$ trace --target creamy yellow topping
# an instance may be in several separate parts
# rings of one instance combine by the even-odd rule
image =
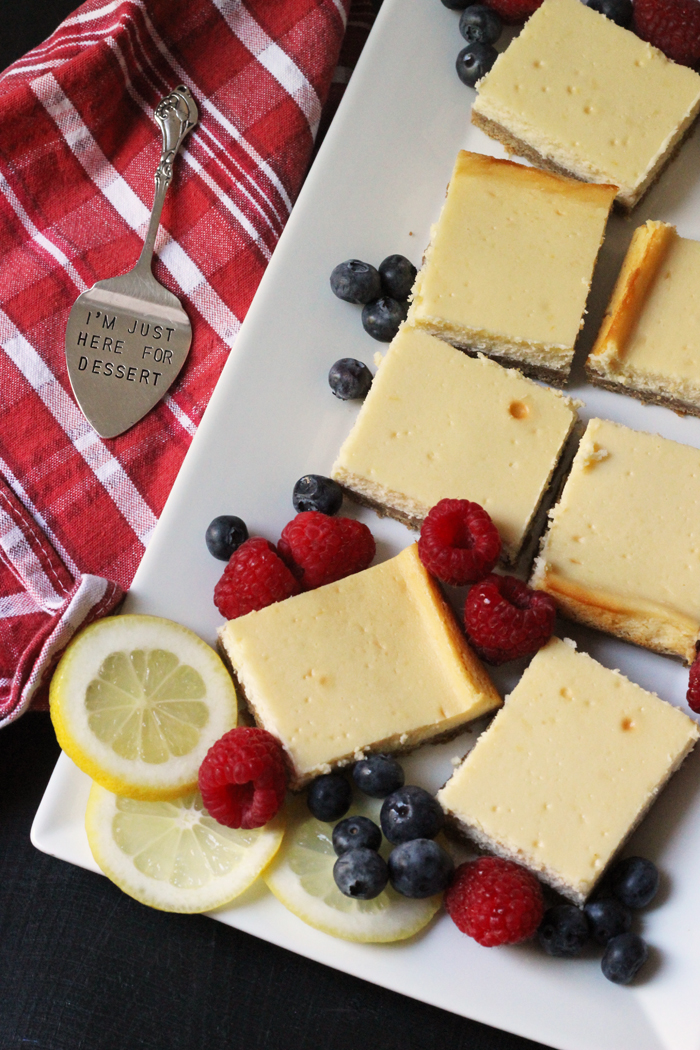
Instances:
[[[636,431],[596,418],[589,423],[558,505],[551,514],[552,520],[535,576],[535,586],[573,596],[599,608],[669,622],[692,641],[700,628],[700,450],[651,434]]]
[[[696,740],[699,728],[688,716],[564,642],[554,639],[535,657],[495,720],[438,796],[442,806],[466,826],[507,854],[516,856],[574,898],[586,897],[613,854]]]
[[[621,188],[623,198],[635,193],[697,112],[700,101],[700,77],[694,71],[669,61],[661,52],[577,0],[545,0],[479,84],[474,111],[502,125],[545,157],[586,180],[613,183]]]
[[[353,428],[340,451],[332,472],[336,479],[376,501],[401,507],[421,520],[441,498],[469,499],[482,505],[493,518],[510,555],[518,553],[577,415],[572,401],[523,377],[516,369],[507,369],[485,358],[472,358],[431,336],[404,325],[393,342]]]
[[[399,748],[427,740],[495,708],[502,702],[484,669],[464,641],[437,588],[423,568],[415,544],[391,560],[340,581],[230,621],[221,631],[221,642],[259,722],[282,742],[293,764],[297,784],[366,749],[384,745]]]
[[[505,353],[509,344],[528,344],[547,352],[537,363],[546,365],[547,354],[554,356],[553,367],[568,364],[582,320],[594,265],[615,193],[614,188],[582,184],[509,162],[462,151],[458,156],[443,208],[414,289],[410,323],[441,334],[448,340],[497,352],[499,340]]]

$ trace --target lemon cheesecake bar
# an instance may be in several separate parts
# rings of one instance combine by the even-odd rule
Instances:
[[[693,661],[700,624],[700,450],[652,434],[639,432],[608,421],[593,418],[586,429],[558,504],[550,513],[551,523],[530,583],[552,595],[562,613],[578,621],[653,650]]]
[[[418,529],[430,509],[442,498],[467,499],[482,505],[492,517],[502,538],[505,563],[514,564],[533,531],[535,517],[561,461],[567,441],[578,418],[574,403],[556,391],[543,388],[514,369],[507,369],[485,357],[471,358],[436,338],[404,325],[389,348],[352,430],[342,446],[331,473],[353,498]]]
[[[402,751],[453,733],[472,720],[501,705],[501,699],[481,663],[468,646],[438,588],[421,564],[414,544],[394,558],[346,578],[228,622],[220,631],[220,644],[258,725],[268,730],[283,744],[292,772],[292,788],[299,788],[312,778],[355,759],[367,751]]]
[[[678,412],[700,415],[700,242],[680,237],[673,226],[661,222],[649,221],[635,231],[595,344],[586,364],[587,376],[593,384],[633,396],[643,401],[663,404]]]
[[[673,63],[660,51],[578,0],[545,0],[477,86],[478,95],[472,110],[472,122],[513,152],[548,170],[569,174],[587,182],[613,184],[619,188],[617,200],[624,209],[633,207],[660,173],[700,111],[700,76],[691,69]]]
[[[695,744],[699,733],[697,724],[684,713],[583,653],[577,652],[573,643],[554,638],[537,654],[501,710],[437,797],[447,814],[458,827],[484,849],[525,865],[546,883],[579,905],[584,902],[622,844],[646,813],[662,788]]]
[[[510,364],[537,378],[563,386],[569,375],[577,335],[582,325],[593,270],[616,191],[615,187],[587,185],[504,160],[464,151],[459,152],[444,204],[414,286],[408,323],[463,350],[488,354],[505,364]]]

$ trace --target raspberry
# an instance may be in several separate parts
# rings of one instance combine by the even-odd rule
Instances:
[[[541,5],[542,0],[485,0],[487,6],[496,12],[504,23],[508,25],[513,25],[520,24],[527,20],[532,13]]]
[[[491,572],[500,555],[501,543],[499,533],[488,513],[477,503],[455,499],[442,499],[429,512],[423,524],[418,545],[419,556],[426,569],[440,580],[448,584],[459,586],[478,581]]]
[[[446,910],[459,929],[485,947],[518,943],[534,935],[543,917],[544,903],[540,884],[534,875],[514,862],[495,857],[483,857],[477,860],[465,863],[458,867],[444,898]]]
[[[633,29],[639,37],[657,47],[670,59],[680,64],[695,67],[700,60],[700,4],[695,0],[635,0],[633,7]]]
[[[497,665],[519,657],[532,654],[542,647],[552,635],[556,612],[556,607],[552,598],[543,592],[533,590],[514,577],[491,574],[469,591],[465,606],[465,628],[475,650],[486,662]]]
[[[279,553],[299,578],[304,591],[336,581],[368,567],[374,558],[376,547],[372,534],[367,526],[355,520],[341,517],[330,517],[317,511],[301,512],[284,527],[279,544]]]
[[[300,592],[300,585],[278,554],[274,546],[264,539],[257,537],[246,541],[234,552],[214,590],[214,603],[224,617],[232,619],[262,608]]]
[[[237,727],[226,733],[210,748],[199,769],[199,787],[204,805],[211,816],[226,827],[249,829],[260,827],[269,822],[279,810],[285,798],[287,783],[287,771],[282,746],[267,730],[253,727]]]
[[[700,645],[696,645],[696,656],[690,668],[687,695],[687,701],[690,709],[697,713],[700,713]]]

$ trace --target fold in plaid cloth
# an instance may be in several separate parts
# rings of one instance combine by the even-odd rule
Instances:
[[[186,451],[302,183],[336,67],[348,17],[349,0],[88,0],[43,44],[7,69],[0,83],[0,727],[45,695],[46,672],[79,625],[112,610],[130,583]],[[192,322],[193,343],[186,365],[168,395],[134,428],[112,441],[97,436],[76,405],[65,368],[64,335],[68,314],[78,294],[99,280],[127,271],[136,262],[148,223],[161,141],[152,113],[159,100],[180,82],[190,87],[200,108],[200,124],[186,141],[164,209],[156,247],[155,276],[180,298]],[[373,19],[370,0],[356,0],[336,83],[343,84]]]

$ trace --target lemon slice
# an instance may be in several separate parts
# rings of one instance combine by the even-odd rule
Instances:
[[[278,816],[264,827],[252,830],[231,829],[223,826],[208,815],[198,791],[172,801],[148,802],[117,796],[93,782],[88,802],[85,823],[89,844],[95,860],[103,872],[126,893],[142,903],[164,911],[193,913],[210,910],[228,902],[242,893],[251,885],[277,852],[283,837],[283,822]]]
[[[191,631],[171,621],[150,616],[126,615],[102,619],[79,634],[66,650],[53,677],[50,692],[51,716],[60,746],[83,771],[107,789],[119,795],[150,800],[172,799],[196,789],[198,769],[210,746],[237,723],[236,693],[231,679],[219,656]]]
[[[389,942],[409,938],[427,925],[441,906],[442,895],[420,900],[409,899],[398,894],[390,886],[372,900],[355,900],[341,894],[334,881],[332,871],[336,858],[331,839],[333,825],[318,820],[311,815],[304,796],[286,804],[287,828],[283,847],[263,877],[269,889],[287,909],[308,924],[335,937],[358,942]],[[363,814],[378,823],[381,800],[369,799],[351,807],[348,815]],[[380,851],[386,859],[392,847],[385,841]]]

